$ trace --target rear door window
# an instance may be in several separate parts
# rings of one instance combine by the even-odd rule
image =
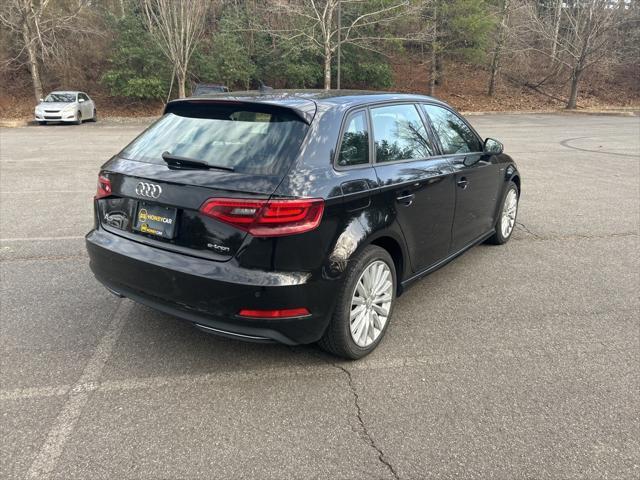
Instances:
[[[338,159],[338,166],[345,167],[365,164],[369,164],[369,136],[366,115],[366,111],[359,111],[349,115],[346,122],[346,126],[343,133]]]
[[[376,156],[376,163],[390,162],[394,161],[423,159],[434,155],[434,150],[416,106],[412,104],[395,105],[371,108],[371,114]]]
[[[458,154],[476,152],[482,151],[482,144],[475,134],[461,118],[449,110],[439,106],[426,104],[428,105],[422,105],[431,122],[433,129],[439,140],[444,154]]]
[[[207,163],[213,167],[232,168],[235,172],[268,175],[281,173],[289,164],[298,152],[308,127],[298,116],[286,109],[271,109],[259,106],[235,105],[201,105],[189,110],[166,114],[121,152],[120,157],[145,162],[163,164],[162,152],[167,152],[172,155]]]

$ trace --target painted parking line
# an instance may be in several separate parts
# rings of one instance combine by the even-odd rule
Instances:
[[[85,239],[84,235],[80,235],[76,236],[68,236],[46,237],[24,237],[4,238],[0,238],[0,243],[20,242],[39,241],[51,241],[70,240],[74,240]]]
[[[121,333],[129,312],[132,307],[132,303],[123,299],[116,310],[111,322],[78,381],[71,389],[67,400],[49,432],[46,440],[28,471],[26,478],[33,479],[46,479],[53,471],[68,439],[72,432],[87,402],[92,391],[96,389],[103,370]]]

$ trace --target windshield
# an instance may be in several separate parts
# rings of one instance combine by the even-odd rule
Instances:
[[[44,100],[44,102],[63,102],[68,103],[76,101],[76,95],[68,93],[50,93]]]
[[[128,159],[152,163],[165,164],[162,155],[164,151],[172,155],[203,162],[213,167],[226,167],[237,172],[268,175],[280,173],[288,166],[297,153],[308,128],[296,115],[285,110],[274,111],[262,110],[253,107],[208,105],[206,107],[190,111],[189,115],[170,113],[166,114],[123,150],[119,156]]]

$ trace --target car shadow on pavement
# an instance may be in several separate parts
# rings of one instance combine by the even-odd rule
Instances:
[[[328,364],[324,354],[314,345],[308,345],[292,347],[276,343],[256,343],[239,341],[206,333],[198,329],[190,322],[123,299],[130,304],[123,329],[105,372],[106,379],[121,378],[129,378],[207,374],[218,372],[231,372],[241,370],[285,368],[296,364],[304,366],[316,364]]]

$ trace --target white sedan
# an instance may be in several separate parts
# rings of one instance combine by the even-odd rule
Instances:
[[[39,124],[43,125],[49,122],[71,122],[76,124],[80,124],[84,121],[97,121],[97,110],[94,102],[85,92],[71,91],[53,91],[35,107],[35,119]]]

